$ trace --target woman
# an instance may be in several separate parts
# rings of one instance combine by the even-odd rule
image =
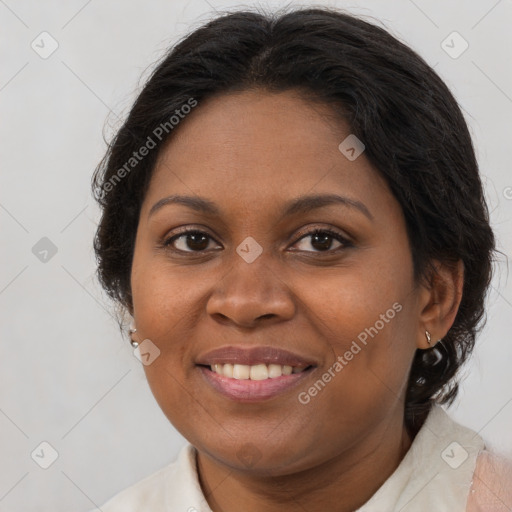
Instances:
[[[241,11],[218,17],[176,44],[153,72],[95,174],[94,189],[103,212],[95,241],[101,284],[133,317],[130,335],[155,398],[170,422],[189,441],[175,462],[117,495],[101,508],[104,512],[133,511],[335,510],[340,512],[510,510],[512,477],[509,463],[486,450],[484,440],[475,432],[454,422],[440,406],[451,403],[457,394],[456,372],[471,353],[484,311],[484,297],[491,278],[494,241],[470,135],[457,103],[443,82],[420,57],[381,28],[335,10],[313,8],[274,16]]]

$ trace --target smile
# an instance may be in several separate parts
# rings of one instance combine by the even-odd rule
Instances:
[[[225,397],[238,402],[258,402],[276,397],[298,386],[301,381],[308,377],[315,367],[311,366],[300,368],[287,365],[278,365],[274,364],[266,365],[262,364],[252,365],[233,365],[228,363],[209,366],[197,365],[204,379],[211,388]]]

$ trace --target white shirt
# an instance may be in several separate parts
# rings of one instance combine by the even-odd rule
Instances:
[[[431,411],[408,451],[397,468],[371,498],[355,512],[512,512],[512,462],[487,451],[483,440],[476,432],[453,421],[441,406],[436,405]],[[212,512],[202,492],[198,478],[196,462],[196,449],[188,443],[179,452],[177,460],[117,494],[101,507],[101,512]]]

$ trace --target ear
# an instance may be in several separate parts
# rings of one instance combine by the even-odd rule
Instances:
[[[461,302],[464,280],[464,267],[462,259],[453,264],[442,263],[435,259],[432,263],[434,270],[431,274],[428,283],[422,285],[420,296],[420,314],[418,326],[417,345],[419,349],[428,349],[445,336],[453,324]],[[425,331],[429,331],[431,335],[431,345],[428,344]]]

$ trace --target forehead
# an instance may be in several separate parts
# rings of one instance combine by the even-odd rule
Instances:
[[[214,201],[227,206],[239,202],[247,206],[259,206],[286,200],[308,193],[341,193],[350,197],[372,201],[390,201],[390,193],[384,180],[370,164],[364,153],[352,162],[339,150],[339,146],[350,134],[350,127],[342,119],[335,119],[329,106],[309,102],[295,92],[273,93],[258,91],[245,91],[240,93],[218,96],[199,104],[180,124],[166,145],[161,149],[143,208],[148,212],[151,204],[167,194],[183,193],[207,196]]]

